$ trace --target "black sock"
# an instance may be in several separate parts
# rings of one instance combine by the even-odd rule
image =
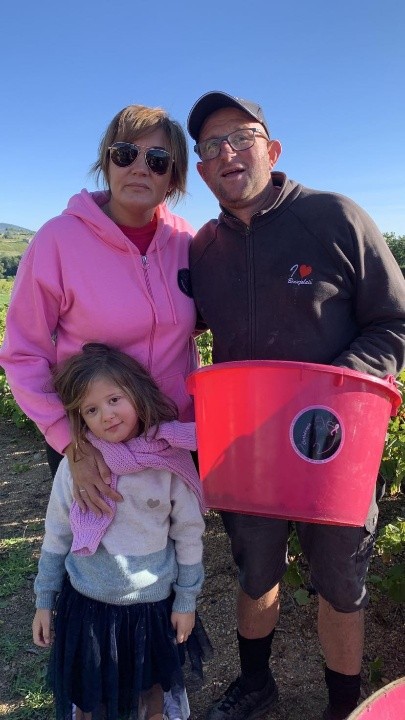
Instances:
[[[325,666],[325,679],[329,694],[329,703],[332,709],[348,714],[356,708],[360,695],[360,689],[361,681],[360,674],[354,675],[346,675],[332,670]]]
[[[271,653],[271,647],[274,634],[274,628],[271,633],[263,638],[253,639],[248,639],[240,635],[239,630],[237,633],[242,679],[249,692],[251,692],[262,689],[268,681],[270,671],[269,668],[269,660]]]

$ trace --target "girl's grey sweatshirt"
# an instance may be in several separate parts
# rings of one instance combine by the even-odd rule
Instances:
[[[168,597],[173,589],[175,593],[173,610],[177,612],[193,612],[203,580],[202,551],[203,520],[196,495],[179,476],[167,470],[148,469],[132,474],[119,476],[119,491],[125,500],[117,504],[115,515],[94,555],[82,557],[70,551],[73,537],[69,519],[70,509],[73,503],[72,480],[67,459],[63,458],[53,484],[45,522],[45,535],[34,586],[37,608],[54,608],[57,593],[61,590],[66,570],[74,588],[83,595],[105,603],[122,605],[157,601]]]

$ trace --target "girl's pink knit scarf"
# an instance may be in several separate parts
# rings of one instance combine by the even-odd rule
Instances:
[[[146,468],[153,468],[159,470],[168,470],[180,476],[197,497],[202,514],[206,509],[204,503],[200,480],[189,450],[196,450],[195,423],[183,423],[173,421],[161,423],[155,437],[153,428],[146,436],[140,436],[123,443],[113,443],[101,440],[88,431],[87,436],[90,443],[100,451],[111,472],[111,488],[116,489],[119,475],[136,473]],[[93,555],[113,519],[116,509],[116,503],[106,496],[101,495],[112,511],[112,515],[103,514],[100,518],[91,511],[82,512],[74,500],[70,513],[70,520],[73,536],[71,551],[79,555]]]

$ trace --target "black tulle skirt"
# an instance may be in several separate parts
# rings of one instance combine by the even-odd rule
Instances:
[[[176,644],[175,635],[170,619],[172,609],[173,597],[153,603],[142,603],[131,605],[112,605],[90,599],[77,592],[67,579],[57,601],[54,626],[55,636],[50,659],[48,678],[55,699],[56,720],[74,720],[72,705],[92,714],[92,720],[141,720],[139,709],[140,696],[158,683],[165,692],[170,692],[182,706],[182,720],[188,717],[184,708],[185,686],[182,666],[188,653],[191,669],[190,676],[192,684],[202,681],[202,662],[210,656],[212,648],[199,618],[196,618],[196,626],[185,647]]]

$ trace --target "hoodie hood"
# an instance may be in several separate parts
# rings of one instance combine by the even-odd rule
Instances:
[[[62,215],[75,217],[82,221],[102,241],[111,247],[122,252],[130,252],[131,243],[115,222],[108,217],[102,210],[102,206],[106,204],[110,197],[109,191],[100,191],[90,192],[83,188],[81,192],[71,197]],[[156,209],[155,214],[157,218],[157,227],[155,235],[148,250],[148,254],[164,248],[173,231],[177,217],[170,212],[166,204],[162,203]],[[188,229],[193,235],[191,225]],[[184,231],[184,220],[182,228]]]

